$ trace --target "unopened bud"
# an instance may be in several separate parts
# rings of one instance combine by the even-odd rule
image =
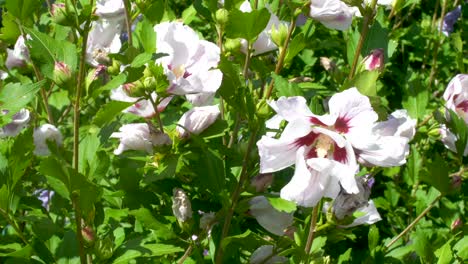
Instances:
[[[56,85],[60,87],[67,87],[70,83],[72,79],[72,74],[71,70],[69,66],[63,62],[55,62],[55,65],[53,75],[53,79]]]
[[[282,23],[280,23],[277,29],[275,25],[272,25],[271,30],[271,37],[274,43],[279,47],[283,47],[286,39],[288,35],[288,28],[286,24]]]
[[[460,188],[462,184],[462,177],[458,175],[451,177],[451,189],[455,191],[460,189]]]
[[[239,39],[226,39],[226,41],[224,43],[224,49],[228,52],[236,52],[240,51],[241,45],[241,43]]]
[[[268,118],[270,112],[270,108],[265,99],[262,99],[262,100],[258,102],[256,106],[256,110],[255,114],[260,118]]]
[[[440,128],[437,128],[430,130],[428,133],[429,136],[436,137],[440,137],[441,133],[440,132]]]
[[[227,9],[221,8],[222,9],[218,9],[215,14],[215,22],[222,27],[227,24],[229,17],[229,13]]]
[[[173,192],[173,196],[172,201],[173,202],[172,209],[174,215],[177,219],[178,221],[183,222],[187,221],[188,219],[192,218],[192,212],[191,203],[188,197],[185,192],[181,189],[179,188],[175,188]]]
[[[65,5],[66,4],[60,3],[55,3],[51,5],[51,14],[54,21],[56,23],[63,26],[69,26],[73,25],[73,21],[70,17],[74,14],[69,14]]]
[[[112,65],[107,68],[109,74],[116,75],[120,73],[120,68],[122,64],[120,61],[114,59],[112,62]]]
[[[83,239],[87,247],[91,247],[94,243],[95,239],[95,234],[92,228],[88,226],[84,226],[81,231]]]
[[[456,221],[455,219],[451,225],[451,230],[453,231],[463,226],[463,223],[461,219],[459,218],[456,219]]]
[[[98,239],[95,244],[94,251],[95,252],[97,257],[101,260],[106,260],[112,257],[113,253],[113,246],[114,248],[113,242],[108,235],[106,238],[102,239]]]
[[[143,84],[146,90],[150,91],[154,91],[156,89],[157,83],[155,78],[153,77],[148,77],[144,79]]]
[[[364,58],[363,63],[364,66],[366,70],[370,71],[375,70],[383,71],[384,67],[384,50],[382,49],[375,49],[371,51],[371,52],[368,56]]]
[[[133,97],[141,97],[145,95],[145,88],[142,82],[140,81],[136,81],[132,83],[128,83],[123,85],[123,89],[128,96]]]

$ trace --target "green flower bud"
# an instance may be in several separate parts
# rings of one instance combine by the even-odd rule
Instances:
[[[56,3],[51,5],[51,15],[54,22],[60,25],[65,26],[72,26],[74,23],[73,18],[74,14],[71,10],[67,10],[67,8],[65,4],[61,3]]]
[[[276,25],[272,25],[271,30],[271,37],[274,43],[279,47],[283,47],[288,34],[288,28],[285,24],[281,23],[278,25],[278,29],[274,26]]]
[[[428,133],[429,136],[438,138],[439,136],[440,138],[440,128],[435,128],[431,130]]]
[[[112,257],[113,253],[113,242],[108,235],[106,238],[97,240],[94,247],[94,251],[99,260],[106,260]]]
[[[261,118],[265,119],[269,117],[270,109],[270,108],[265,99],[263,99],[257,103],[256,108],[256,115],[260,118]]]
[[[224,43],[224,49],[228,52],[238,52],[240,50],[241,44],[239,39],[226,39],[226,41]]]
[[[68,65],[63,62],[55,62],[55,65],[53,73],[53,79],[56,85],[57,85],[62,88],[69,86],[72,81],[72,74],[71,70]]]
[[[224,27],[228,21],[229,17],[229,13],[227,9],[221,8],[222,9],[218,9],[215,14],[215,22],[222,27]]]
[[[146,94],[146,90],[144,84],[140,81],[139,80],[132,83],[128,83],[123,85],[123,89],[127,94],[128,96],[133,97],[141,97],[145,95]]]
[[[121,62],[117,60],[113,60],[112,63],[112,65],[108,67],[108,70],[107,68],[109,74],[114,75],[118,75],[120,72],[120,68],[122,64]]]

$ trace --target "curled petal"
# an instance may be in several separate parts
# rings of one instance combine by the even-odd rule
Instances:
[[[178,123],[179,126],[176,128],[181,138],[182,137],[189,137],[190,133],[198,135],[215,122],[219,115],[220,115],[220,111],[218,105],[212,106],[195,107],[184,114],[181,118]]]
[[[292,225],[293,221],[293,213],[289,213],[277,211],[269,202],[265,196],[256,196],[250,200],[250,212],[256,219],[260,225],[268,231],[276,235],[282,236],[287,228]]]

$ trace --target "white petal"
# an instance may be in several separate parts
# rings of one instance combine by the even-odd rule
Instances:
[[[352,224],[344,226],[342,227],[351,227],[364,224],[369,224],[367,225],[373,224],[381,220],[381,218],[375,206],[374,201],[370,200],[367,206],[363,208],[360,208],[358,211],[365,214],[364,216],[356,218],[353,222]]]
[[[363,135],[364,139],[359,142],[356,139],[352,141],[354,147],[359,158],[358,160],[366,165],[387,167],[398,166],[402,165],[406,163],[406,157],[409,153],[408,139],[403,137],[393,136],[383,136],[381,137],[373,135],[369,135],[367,136]]]
[[[353,17],[358,10],[354,7],[350,7],[341,1],[337,0],[312,0],[310,6],[310,17],[319,21],[328,28],[340,30],[347,30],[350,26],[352,22]]]
[[[47,142],[48,140],[53,141],[58,145],[62,145],[62,136],[60,132],[55,126],[48,124],[43,124],[38,128],[34,130],[33,136],[35,147],[34,154],[38,156],[47,156],[50,154],[50,150],[48,148]]]
[[[287,263],[288,261],[287,257],[281,256],[273,255],[273,251],[274,247],[271,245],[263,245],[255,250],[252,254],[250,258],[250,264],[270,264]]]
[[[179,126],[175,129],[178,131],[180,137],[187,137],[191,134],[199,134],[202,132],[212,124],[214,123],[220,114],[220,111],[218,105],[210,106],[195,107],[185,113],[181,118],[178,123]]]
[[[23,108],[18,112],[12,116],[12,121],[1,128],[0,129],[0,138],[9,136],[12,137],[16,136],[28,125],[30,118],[30,112],[26,109]]]
[[[281,97],[276,101],[270,101],[269,104],[281,117],[289,122],[296,119],[310,116],[314,116],[313,115],[308,106],[304,97],[300,96],[296,96],[292,97]]]
[[[250,200],[250,212],[256,219],[260,225],[268,231],[276,235],[280,236],[284,235],[284,230],[291,226],[293,222],[293,213],[289,213],[277,211],[269,202],[267,198],[263,196],[256,196]]]
[[[416,129],[415,129],[417,121],[409,117],[406,110],[397,110],[392,113],[387,121],[379,122],[375,124],[372,130],[374,134],[382,136],[397,136],[404,137],[410,140],[414,137]]]

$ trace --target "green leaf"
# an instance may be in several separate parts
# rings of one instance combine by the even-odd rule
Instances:
[[[249,41],[249,42],[253,42],[256,38],[265,28],[270,18],[270,14],[267,9],[263,8],[264,9],[254,10],[249,13],[234,9],[229,12],[229,19],[225,29],[226,35],[229,38],[243,38]]]
[[[31,18],[31,16],[36,10],[40,9],[41,3],[43,1],[37,0],[6,0],[6,8],[9,12],[22,21],[27,20],[25,19]]]
[[[4,184],[0,189],[0,209],[7,211],[9,206],[9,192],[8,188],[6,184]]]
[[[103,86],[97,89],[92,93],[92,97],[96,97],[105,91],[111,90],[114,89],[123,84],[126,82],[127,78],[126,74],[122,73],[115,77]]]
[[[237,235],[226,237],[222,242],[221,246],[224,250],[231,242],[236,241],[241,241],[247,238],[251,233],[250,229],[244,232],[244,233]]]
[[[351,256],[352,248],[349,248],[346,252],[340,255],[338,259],[338,264],[345,263],[349,263],[351,260]]]
[[[311,251],[309,252],[313,253],[320,252],[325,246],[326,245],[327,237],[323,236],[320,236],[315,238],[311,247]]]
[[[152,174],[149,175],[145,177],[145,182],[149,183],[168,178],[172,178],[176,176],[176,172],[179,161],[180,155],[170,154],[168,155],[167,155],[158,163],[158,167],[156,173]]]
[[[144,227],[149,229],[154,230],[156,236],[161,239],[169,239],[175,237],[175,235],[171,228],[170,224],[165,224],[157,220],[151,213],[148,209],[144,208],[139,208],[141,209],[129,211],[129,214],[134,216]]]
[[[453,263],[453,253],[451,247],[451,245],[452,239],[451,239],[448,241],[441,247],[435,251],[435,255],[439,258],[437,264],[448,264]]]
[[[343,89],[341,90],[344,90],[351,87],[356,87],[359,91],[362,94],[368,96],[376,96],[377,94],[377,90],[376,83],[378,79],[379,75],[379,71],[378,70],[374,70],[372,71],[363,71],[359,73],[350,81],[343,85]]]
[[[431,185],[437,189],[443,194],[445,194],[449,191],[450,187],[450,179],[448,174],[449,168],[446,161],[441,157],[439,153],[435,153],[433,161],[427,165],[427,173],[423,174],[422,180]]]
[[[284,63],[285,65],[289,65],[295,56],[301,52],[306,46],[306,41],[303,33],[300,33],[294,37],[291,41],[288,47],[285,59],[284,58]]]
[[[286,97],[293,96],[298,96],[303,95],[303,94],[299,86],[295,83],[290,82],[286,79],[274,73],[272,73],[272,77],[274,81],[274,86],[278,97],[283,96],[288,96]]]
[[[146,53],[150,53],[151,54],[155,52],[156,52],[156,32],[154,31],[152,23],[146,19],[144,19],[138,23],[135,30],[135,34],[140,43]]]
[[[147,3],[149,3],[147,7],[142,12],[146,18],[154,24],[159,23],[162,19],[164,15],[164,12],[166,8],[165,3],[165,1],[161,0],[154,0],[149,2]]]
[[[283,199],[279,197],[267,197],[270,203],[276,210],[281,211],[288,213],[292,213],[292,212],[296,211],[297,208],[296,203],[289,201]]]
[[[457,255],[464,260],[468,260],[468,236],[466,235],[454,245],[453,250],[455,250]]]
[[[467,145],[468,139],[468,128],[465,122],[464,118],[461,117],[455,112],[450,109],[447,110],[450,112],[450,120],[447,124],[447,125],[451,132],[455,134],[457,139],[455,143],[455,145],[457,153],[461,159],[463,158],[465,150]]]
[[[417,146],[412,145],[410,154],[411,153],[408,159],[404,172],[403,177],[405,181],[408,186],[412,186],[415,182],[419,181],[419,176],[422,164],[422,159],[416,147]]]
[[[379,232],[378,228],[374,225],[372,225],[369,230],[368,237],[368,243],[369,251],[373,252],[378,245],[379,243]]]
[[[99,110],[95,116],[92,122],[95,125],[101,127],[113,121],[115,117],[128,107],[134,104],[134,103],[125,102],[117,101],[111,101],[105,105],[101,108]]]
[[[4,87],[0,91],[0,111],[6,110],[9,112],[5,115],[2,115],[1,118],[4,124],[10,122],[12,116],[22,108],[23,108],[30,102],[34,99],[37,92],[41,87],[41,86],[45,84],[45,80],[39,82],[31,84],[9,83]]]
[[[223,159],[220,154],[210,149],[201,148],[197,150],[199,153],[198,159],[191,163],[192,168],[194,173],[199,176],[200,184],[206,188],[214,194],[218,194],[223,190],[225,183],[225,175]]]
[[[135,57],[130,66],[134,68],[138,68],[143,66],[147,63],[151,61],[152,61],[153,54],[151,53],[142,53]]]
[[[124,264],[129,263],[129,261],[139,257],[153,257],[169,255],[180,252],[184,251],[182,248],[171,245],[161,244],[146,244],[144,245],[140,245],[132,247],[126,247],[124,253],[115,259],[112,263],[115,264]]]
[[[421,119],[424,117],[429,99],[429,91],[424,87],[422,87],[422,81],[418,78],[413,79],[406,82],[410,82],[406,86],[406,95],[403,99],[402,104],[404,108],[408,110],[408,114],[413,118]]]

